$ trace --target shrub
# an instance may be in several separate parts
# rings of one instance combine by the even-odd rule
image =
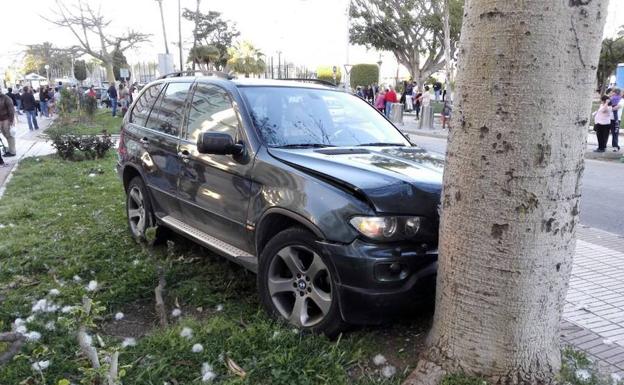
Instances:
[[[332,67],[321,67],[317,68],[317,79],[327,81],[333,83],[334,83],[334,79],[333,76],[334,76]],[[341,80],[341,72],[340,67],[337,66],[337,68],[335,84],[339,84]]]
[[[77,102],[75,94],[66,88],[64,87],[60,90],[61,98],[59,105],[59,113],[63,121],[67,120],[72,110],[76,108],[76,104]]]
[[[88,96],[85,98],[84,109],[90,121],[93,121],[94,116],[96,111],[97,111],[97,102],[96,98],[91,96]]]
[[[57,151],[57,155],[62,159],[67,160],[79,160],[76,156],[77,150],[83,155],[83,159],[99,159],[104,157],[108,151],[114,144],[110,136],[106,133],[99,135],[77,135],[69,134],[58,131],[52,131],[49,134],[52,145]]]
[[[379,78],[379,69],[378,65],[374,64],[357,64],[352,67],[350,75],[350,84],[352,88],[356,88],[358,86],[367,86],[378,82]]]

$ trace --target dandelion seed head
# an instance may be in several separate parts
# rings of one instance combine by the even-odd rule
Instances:
[[[202,376],[202,382],[206,383],[211,382],[216,378],[216,374],[214,373],[213,368],[210,364],[206,363],[203,363],[202,366],[201,370]]]
[[[74,282],[81,282],[82,280],[82,278],[80,276],[76,275],[74,275],[72,279],[73,279]]]
[[[388,378],[388,379],[392,377],[396,374],[396,369],[394,366],[390,365],[385,365],[387,366],[384,366],[381,372],[383,377]]]
[[[179,317],[182,313],[181,309],[177,308],[175,308],[174,310],[173,308],[172,314],[171,312],[172,317]]]
[[[48,368],[50,364],[50,362],[49,360],[46,360],[42,361],[38,361],[32,364],[32,368],[36,371],[42,371]]]
[[[60,295],[60,291],[58,289],[54,288],[50,290],[49,293],[50,296],[56,296]]]
[[[218,312],[222,311],[224,307],[222,304],[218,304],[215,309]]]
[[[86,288],[87,291],[91,292],[95,291],[98,287],[98,282],[95,280],[91,280],[88,284]]]
[[[38,341],[41,337],[41,333],[40,333],[36,331],[31,331],[27,333],[26,332],[25,336],[28,341]]]
[[[204,349],[202,345],[198,343],[197,343],[193,345],[191,350],[192,350],[193,353],[199,353],[203,351]]]
[[[123,348],[127,347],[131,347],[136,346],[136,341],[134,338],[130,337],[124,339],[121,345]]]
[[[191,339],[193,335],[193,330],[188,327],[183,327],[180,333],[180,336],[184,338]]]
[[[373,359],[373,363],[377,366],[379,366],[383,365],[387,362],[386,358],[382,355],[381,354],[377,354]]]
[[[50,331],[54,331],[56,329],[54,321],[48,321],[44,326],[45,329]]]
[[[120,312],[117,312],[114,317],[116,321],[122,320],[124,317],[124,313]]]

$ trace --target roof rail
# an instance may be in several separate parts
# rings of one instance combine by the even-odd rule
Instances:
[[[232,75],[221,71],[214,71],[192,70],[187,70],[183,71],[180,71],[169,73],[158,78],[163,79],[167,78],[187,76],[214,76],[219,77],[230,80],[236,78]]]
[[[304,78],[282,78],[277,80],[296,81],[303,82],[316,83],[318,84],[336,88],[339,86],[329,81],[324,80],[320,79]]]

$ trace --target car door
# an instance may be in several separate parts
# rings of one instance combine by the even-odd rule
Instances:
[[[143,155],[142,162],[144,166],[146,183],[153,195],[154,211],[159,218],[168,215],[181,219],[180,206],[177,199],[177,187],[178,175],[181,170],[182,161],[178,155],[178,147],[184,119],[186,105],[191,82],[172,82],[167,84],[158,97],[147,119],[140,142],[146,150]]]
[[[179,180],[179,196],[185,221],[199,230],[248,252],[250,235],[245,226],[247,210],[250,197],[251,183],[248,175],[252,166],[251,159],[247,156],[236,159],[230,155],[200,154],[197,150],[197,138],[204,132],[211,131],[231,135],[235,141],[244,143],[249,148],[241,127],[240,121],[232,99],[226,90],[218,86],[205,83],[197,83],[194,88],[189,108],[186,130],[180,143],[180,151],[186,158]]]

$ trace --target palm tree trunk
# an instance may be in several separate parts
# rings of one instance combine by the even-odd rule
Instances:
[[[607,6],[606,1],[466,0],[461,36],[453,130],[449,138],[442,197],[439,269],[435,315],[426,358],[406,383],[427,384],[450,372],[464,372],[485,377],[492,384],[552,384],[560,369],[559,327],[575,248],[575,231],[578,221],[581,177],[593,88]]]

